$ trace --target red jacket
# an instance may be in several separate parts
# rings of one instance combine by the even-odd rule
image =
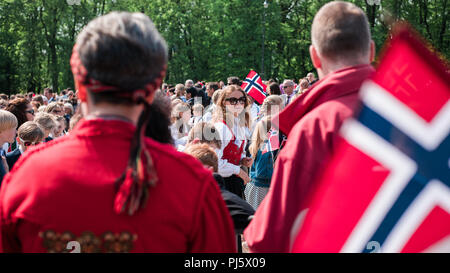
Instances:
[[[369,65],[350,67],[331,73],[318,82],[307,92],[292,102],[277,116],[271,122],[279,126],[280,130],[288,136],[287,142],[277,159],[269,192],[258,208],[253,220],[244,232],[244,236],[252,252],[289,252],[293,238],[297,233],[300,219],[299,213],[308,207],[308,198],[315,187],[316,176],[323,170],[327,160],[334,151],[337,134],[344,120],[353,114],[358,100],[358,92],[362,82],[372,74],[375,70]]]
[[[150,189],[149,197],[146,207],[132,216],[114,214],[113,208],[114,198],[116,192],[114,182],[123,172],[127,162],[131,140],[136,126],[124,121],[95,119],[80,121],[76,128],[70,135],[36,147],[22,156],[3,182],[0,192],[1,249],[6,252],[16,251],[29,252],[56,252],[66,250],[68,240],[81,242],[81,252],[236,252],[235,239],[232,221],[213,176],[201,163],[189,155],[178,152],[170,146],[158,143],[147,137],[146,142],[157,172],[158,181],[155,187]]]

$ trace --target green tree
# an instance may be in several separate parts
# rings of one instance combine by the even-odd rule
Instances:
[[[288,78],[297,80],[314,70],[309,57],[311,26],[315,13],[329,0],[267,0],[268,6],[264,7],[263,0],[83,0],[77,5],[64,0],[2,0],[0,4],[0,92],[12,93],[30,91],[40,92],[44,87],[51,86],[57,91],[64,88],[73,87],[73,79],[70,69],[69,61],[76,36],[87,23],[94,18],[112,11],[143,12],[149,16],[168,43],[169,64],[165,81],[173,84],[183,82],[187,79],[211,81],[224,80],[229,76],[245,77],[251,68],[262,74],[264,79],[274,78],[280,80]],[[450,58],[450,36],[448,24],[449,0],[421,0],[413,1],[391,0],[381,0],[380,5],[371,5],[367,0],[349,0],[365,10],[369,21],[373,39],[379,53],[385,42],[393,20],[406,20],[431,43],[443,58]]]

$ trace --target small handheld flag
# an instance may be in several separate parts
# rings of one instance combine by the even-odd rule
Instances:
[[[265,91],[266,89],[266,85],[264,85],[261,78],[259,74],[252,70],[251,70],[243,82],[241,86],[241,88],[259,104],[262,104],[267,95]]]

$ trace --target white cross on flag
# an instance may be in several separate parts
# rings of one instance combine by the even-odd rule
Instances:
[[[259,104],[262,104],[267,95],[265,91],[266,89],[266,85],[264,85],[261,78],[258,73],[254,72],[256,71],[251,70],[244,81],[243,82],[241,86],[241,88]]]

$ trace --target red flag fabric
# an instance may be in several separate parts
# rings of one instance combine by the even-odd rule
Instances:
[[[259,104],[262,104],[267,95],[265,91],[266,89],[266,85],[264,85],[260,76],[257,72],[251,70],[243,82],[241,86],[241,88]]]
[[[450,136],[450,79],[447,68],[429,51],[409,28],[403,26],[398,28],[386,51],[376,74],[361,87],[361,109],[358,116],[345,122],[341,130],[341,143],[323,176],[292,248],[294,252],[450,252],[450,171],[449,166]]]
[[[265,153],[274,151],[279,149],[280,148],[279,133],[277,129],[271,128],[269,132],[267,134],[267,138],[268,140],[263,150],[262,149],[262,154],[266,154]]]

